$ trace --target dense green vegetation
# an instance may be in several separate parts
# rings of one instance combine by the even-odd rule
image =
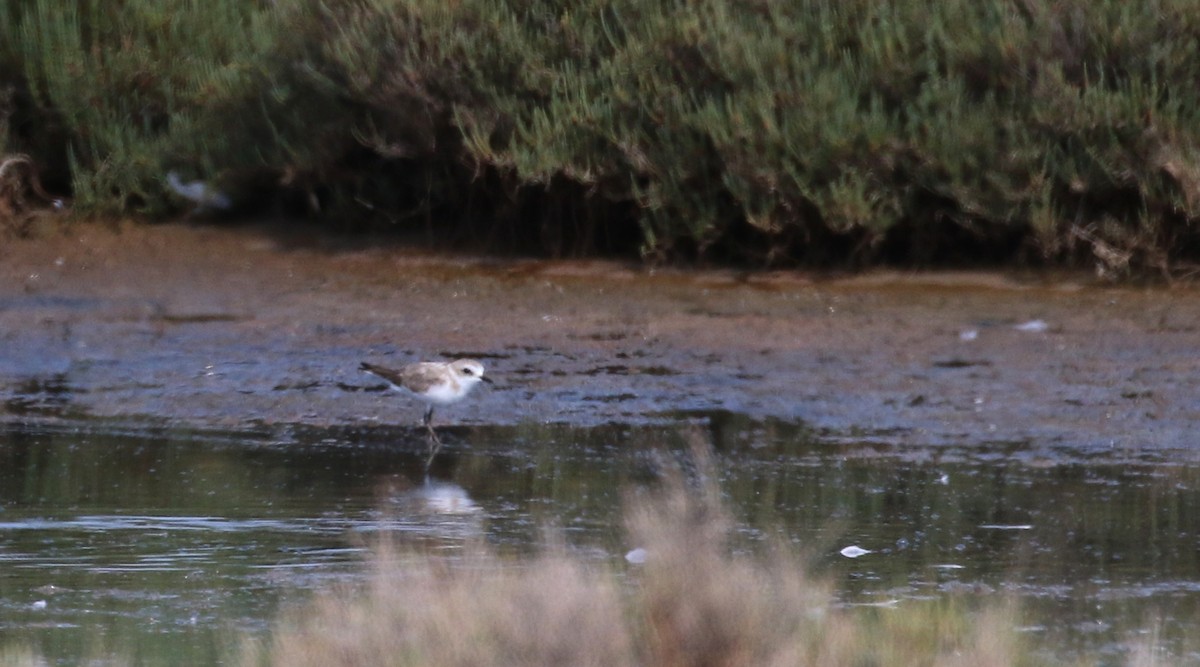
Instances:
[[[1200,17],[1189,0],[954,0],[938,3],[867,0],[604,2],[473,0],[451,3],[422,0],[215,0],[13,1],[0,13],[0,151],[32,155],[47,188],[71,195],[76,213],[160,217],[186,210],[163,182],[168,170],[221,185],[245,211],[278,206],[353,226],[384,225],[487,248],[534,247],[553,254],[638,251],[652,257],[705,257],[777,264],[935,263],[974,260],[1095,263],[1110,272],[1185,271],[1200,258]]]

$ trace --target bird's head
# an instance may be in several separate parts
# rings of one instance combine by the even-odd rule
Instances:
[[[481,382],[492,384],[492,380],[484,375],[484,367],[479,361],[471,359],[461,359],[452,363],[451,366],[461,382],[471,385]]]

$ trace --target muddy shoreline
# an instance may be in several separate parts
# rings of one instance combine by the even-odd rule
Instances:
[[[746,415],[767,429],[775,421],[806,423],[828,437],[900,446],[1007,442],[1044,451],[1191,450],[1200,416],[1200,289],[1087,286],[1082,279],[1045,281],[994,274],[875,274],[831,280],[792,272],[744,275],[729,271],[659,271],[599,261],[554,262],[423,255],[409,248],[365,243],[289,227],[113,226],[86,224],[47,238],[5,241],[0,252],[0,422],[82,424],[105,420],[236,431],[291,425],[330,426],[411,424],[420,418],[421,407],[380,391],[380,383],[356,370],[360,360],[397,365],[418,358],[471,355],[482,359],[498,385],[438,414],[449,424],[563,423],[576,426],[684,421],[713,413]]]

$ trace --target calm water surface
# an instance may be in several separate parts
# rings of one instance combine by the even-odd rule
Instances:
[[[657,470],[686,449],[679,427],[611,427],[587,429],[535,426],[451,430],[427,480],[418,433],[403,429],[269,431],[260,436],[182,433],[138,428],[9,428],[0,434],[0,646],[26,644],[59,665],[112,655],[141,664],[209,664],[228,659],[242,633],[263,635],[280,607],[303,600],[313,591],[365,576],[361,563],[380,533],[450,554],[467,540],[485,539],[504,554],[536,550],[546,526],[557,526],[583,556],[619,565],[630,548],[619,527],[622,490],[653,484]],[[782,536],[810,555],[815,568],[836,579],[840,604],[879,604],[897,610],[951,594],[985,601],[1016,597],[1025,611],[1023,631],[1047,657],[1120,665],[1130,641],[1144,640],[1153,629],[1180,661],[1198,660],[1189,637],[1200,613],[1200,464],[1184,456],[1118,451],[1079,453],[1008,442],[987,447],[900,449],[857,438],[816,437],[799,425],[753,422],[731,414],[689,418],[715,444],[721,485],[739,519],[740,549]],[[872,552],[852,560],[838,554],[847,545]]]

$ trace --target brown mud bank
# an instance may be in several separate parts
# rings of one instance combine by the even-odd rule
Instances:
[[[361,359],[388,365],[449,355],[481,358],[498,383],[437,414],[442,423],[478,424],[561,423],[576,425],[661,422],[729,413],[749,416],[763,429],[779,421],[807,423],[832,439],[850,438],[893,446],[1010,442],[1040,450],[1187,449],[1200,444],[1200,289],[1087,287],[1075,282],[1048,284],[991,274],[885,274],[822,280],[791,273],[745,275],[718,271],[655,271],[602,262],[554,262],[423,256],[410,249],[368,245],[282,228],[76,225],[60,237],[5,242],[0,252],[0,418],[7,423],[116,420],[184,427],[249,430],[292,425],[333,426],[416,423],[422,409],[356,370]]]

